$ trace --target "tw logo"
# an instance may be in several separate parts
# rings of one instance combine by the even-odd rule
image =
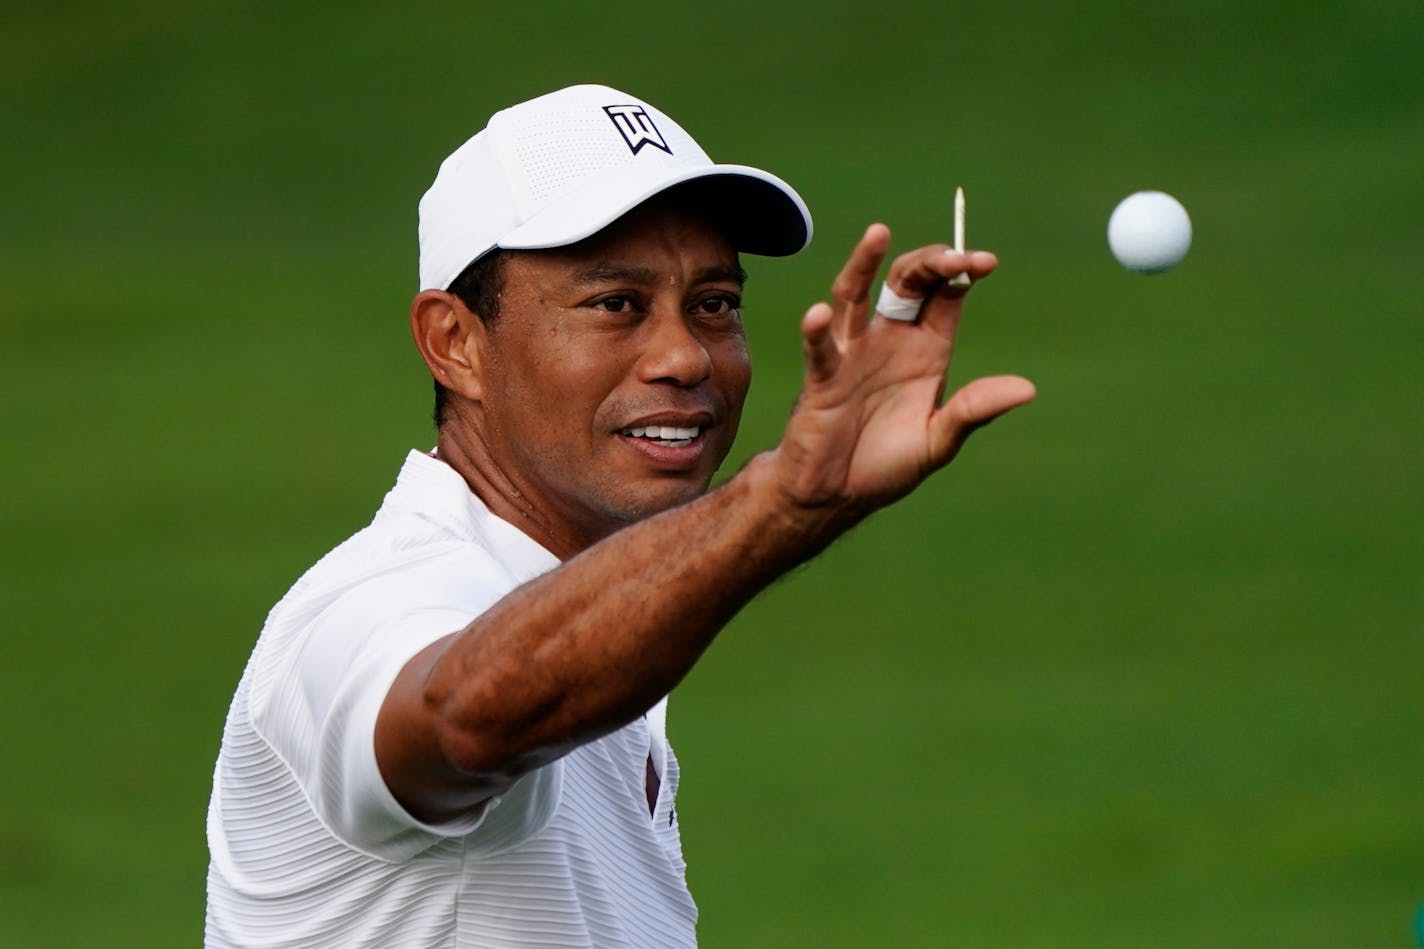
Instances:
[[[651,145],[671,155],[670,148],[642,106],[638,105],[616,105],[602,107],[620,133],[633,154],[637,155],[644,146]]]

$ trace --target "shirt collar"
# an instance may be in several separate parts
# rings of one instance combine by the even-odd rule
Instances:
[[[394,487],[387,497],[387,504],[394,503],[409,510],[447,530],[459,539],[476,543],[487,549],[523,583],[540,575],[560,564],[558,558],[512,524],[492,513],[479,497],[471,491],[461,475],[446,463],[428,454],[412,450],[405,460]]]

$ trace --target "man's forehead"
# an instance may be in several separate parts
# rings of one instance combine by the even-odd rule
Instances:
[[[728,230],[713,207],[687,193],[674,190],[657,196],[631,209],[606,227],[580,242],[570,245],[570,249],[588,249],[596,252],[597,248],[645,239],[666,240],[682,243],[701,241],[723,243],[734,257],[735,249]]]
[[[596,262],[586,268],[572,272],[570,280],[576,285],[593,286],[611,282],[624,282],[632,284],[647,285],[673,278],[656,268],[637,264],[621,265],[610,260]],[[739,264],[716,263],[697,267],[691,272],[691,283],[731,283],[742,285],[746,280],[746,274]]]
[[[512,258],[528,261],[535,266],[555,265],[566,271],[573,282],[582,284],[620,279],[646,283],[666,279],[669,266],[700,281],[744,282],[746,277],[731,239],[712,214],[694,203],[656,200],[637,207],[594,235],[568,246],[543,250],[509,252]]]

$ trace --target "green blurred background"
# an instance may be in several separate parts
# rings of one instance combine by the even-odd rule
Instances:
[[[428,382],[405,329],[415,278],[415,205],[441,158],[502,106],[574,81],[602,81],[642,94],[691,128],[715,158],[765,165],[799,187],[818,219],[814,246],[793,261],[752,260],[747,313],[758,373],[737,458],[773,444],[798,383],[796,318],[823,290],[865,224],[884,219],[901,247],[947,237],[954,185],[969,192],[971,243],[998,251],[1002,270],[974,294],[954,377],[1018,370],[1039,383],[1040,401],[978,436],[953,467],[746,609],[674,697],[685,843],[706,946],[1407,946],[1424,884],[1421,490],[1424,330],[1424,6],[1416,0],[1321,4],[1238,2],[793,5],[240,3],[6,3],[0,25],[0,431],[4,431],[0,660],[0,946],[196,946],[202,934],[206,796],[226,705],[267,610],[310,562],[369,519],[408,448],[430,446]],[[1146,187],[1174,192],[1193,214],[1197,243],[1180,269],[1148,279],[1120,270],[1105,249],[1106,218],[1120,197]]]

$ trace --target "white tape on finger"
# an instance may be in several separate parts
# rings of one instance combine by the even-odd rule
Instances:
[[[886,282],[882,286],[881,292],[876,307],[876,312],[888,319],[910,322],[916,321],[924,298],[908,298],[902,297],[895,293]]]

